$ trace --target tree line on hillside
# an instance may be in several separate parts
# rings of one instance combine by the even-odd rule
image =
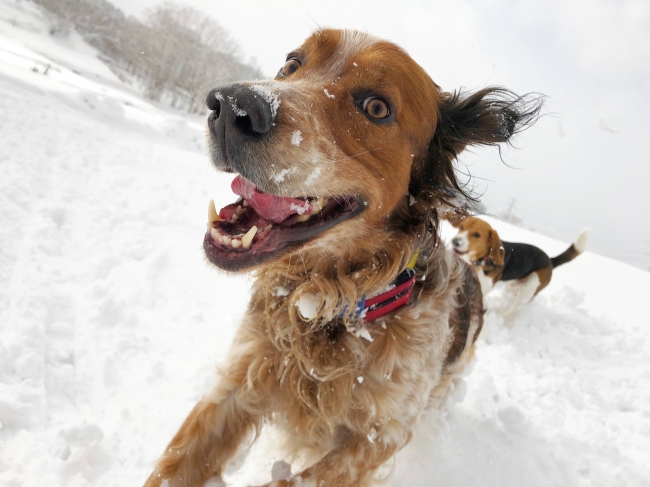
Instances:
[[[165,2],[147,11],[144,22],[127,16],[120,10],[105,0],[33,0],[52,14],[51,35],[68,35],[72,27],[87,41],[101,52],[105,61],[117,71],[121,69],[137,78],[141,84],[147,97],[155,101],[168,100],[174,107],[186,109],[192,113],[204,111],[205,94],[219,84],[240,79],[255,79],[261,77],[261,71],[251,63],[242,62],[238,47],[226,30],[210,17],[190,7]]]

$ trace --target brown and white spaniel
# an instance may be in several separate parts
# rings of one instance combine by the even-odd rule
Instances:
[[[210,262],[223,270],[253,272],[252,298],[216,386],[195,406],[156,464],[146,487],[202,486],[209,478],[219,479],[242,443],[268,421],[287,431],[293,452],[312,452],[313,463],[293,475],[271,481],[268,486],[342,487],[370,485],[376,469],[407,444],[425,407],[443,402],[448,387],[470,360],[482,325],[483,308],[479,285],[469,266],[444,248],[438,234],[439,211],[457,206],[461,192],[453,163],[466,146],[502,144],[536,120],[542,103],[537,96],[520,97],[503,88],[486,88],[474,93],[442,91],[406,52],[394,44],[361,32],[324,29],[313,33],[301,47],[291,52],[274,80],[246,82],[217,87],[208,94],[208,144],[216,168],[234,175],[232,188],[238,200],[218,211],[211,202],[203,248]]]

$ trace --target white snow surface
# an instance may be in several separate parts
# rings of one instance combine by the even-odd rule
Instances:
[[[220,273],[205,263],[202,248],[206,202],[231,203],[230,178],[213,172],[203,146],[203,119],[186,117],[142,100],[134,89],[122,85],[77,35],[64,40],[47,36],[47,23],[32,3],[0,2],[0,310],[0,487],[69,487],[142,485],[155,461],[196,401],[211,387],[214,365],[222,361],[249,298],[249,279]],[[647,304],[650,288],[650,274],[588,251],[555,272],[552,283],[507,327],[494,312],[487,313],[474,364],[441,410],[427,412],[420,421],[413,441],[396,456],[393,475],[382,485],[406,487],[455,486],[650,486],[650,378]],[[225,480],[228,486],[258,485],[272,480],[272,465],[283,465],[282,475],[290,470],[268,427],[243,461],[229,468]],[[533,243],[556,256],[567,244],[490,219],[505,240]],[[505,294],[500,285],[488,299],[496,306]],[[456,233],[446,225],[442,231],[447,238]],[[382,473],[389,475],[393,462]]]

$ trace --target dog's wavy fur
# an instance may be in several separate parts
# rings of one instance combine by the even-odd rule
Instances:
[[[440,211],[462,212],[463,190],[456,176],[454,161],[467,145],[495,145],[506,141],[537,118],[541,104],[538,96],[519,97],[502,88],[487,88],[471,94],[443,92],[407,54],[396,46],[360,33],[325,29],[312,34],[303,47],[311,63],[298,95],[283,90],[292,83],[278,80],[267,82],[282,98],[277,124],[281,131],[294,96],[311,97],[315,106],[309,113],[316,119],[322,114],[317,105],[326,101],[319,76],[333,76],[350,68],[354,56],[374,66],[381,62],[395,67],[383,74],[396,90],[404,90],[399,129],[391,128],[393,147],[361,156],[359,144],[337,133],[336,159],[348,158],[336,167],[363,190],[369,205],[364,213],[327,231],[296,250],[276,256],[256,269],[251,301],[216,387],[197,404],[165,451],[145,485],[149,487],[202,486],[210,477],[219,477],[242,443],[269,421],[288,431],[292,453],[313,452],[314,464],[290,478],[271,482],[268,486],[359,487],[371,484],[374,471],[411,440],[415,425],[427,404],[437,406],[443,401],[449,386],[471,359],[483,317],[480,287],[466,264],[446,251],[437,233]],[[383,289],[401,272],[417,249],[420,254],[415,268],[417,279],[412,303],[370,324],[353,317],[349,304]],[[318,303],[316,317],[304,319],[297,305],[306,295]],[[354,132],[363,143],[373,129],[359,123]],[[349,183],[335,174],[321,184],[333,188]],[[322,143],[322,127],[304,136]],[[277,183],[276,195],[292,191],[290,185]],[[384,175],[393,175],[392,185],[399,191],[389,190]],[[371,340],[355,332],[366,327]],[[406,92],[421,97],[419,106]]]

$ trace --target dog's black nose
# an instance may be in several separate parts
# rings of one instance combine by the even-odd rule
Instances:
[[[248,87],[237,84],[212,89],[208,94],[206,100],[207,107],[214,112],[209,117],[210,130],[215,136],[218,132],[229,138],[242,139],[238,142],[243,142],[247,139],[258,137],[269,132],[273,125],[275,114],[267,97],[263,97],[261,93],[256,92]]]
[[[452,241],[453,246],[457,247],[461,245],[461,242],[459,238],[453,238]]]

